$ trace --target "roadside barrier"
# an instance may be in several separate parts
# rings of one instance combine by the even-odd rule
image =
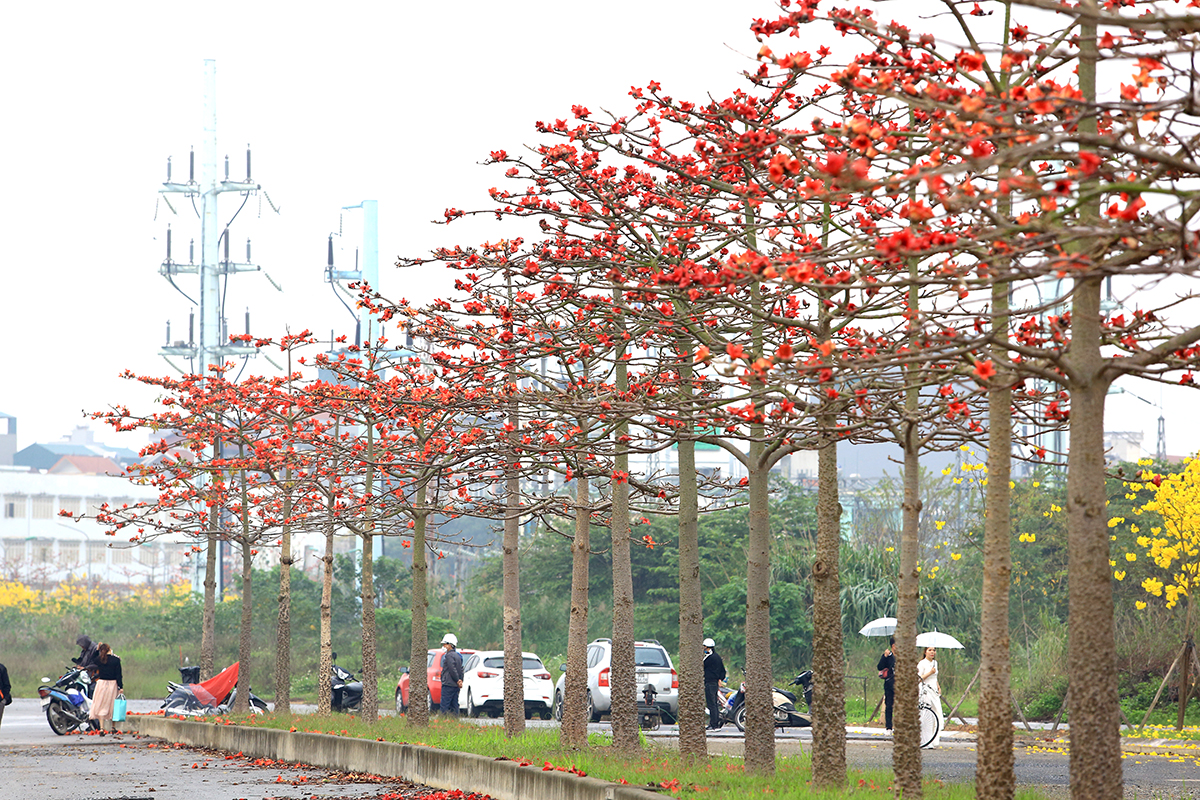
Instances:
[[[314,733],[292,732],[282,730],[171,719],[162,716],[131,714],[116,726],[125,731],[190,745],[280,761],[305,764],[346,772],[357,772],[401,778],[436,789],[468,791],[490,795],[495,800],[647,800],[661,796],[654,792],[534,766],[523,766],[513,761],[409,744],[402,744]]]

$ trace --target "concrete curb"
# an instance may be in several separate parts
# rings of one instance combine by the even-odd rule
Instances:
[[[307,764],[335,770],[398,777],[437,789],[470,791],[489,795],[496,800],[647,800],[660,796],[655,792],[531,766],[523,767],[512,761],[426,747],[320,734],[189,721],[146,715],[131,715],[117,727],[125,731],[190,745],[243,754],[248,757]]]

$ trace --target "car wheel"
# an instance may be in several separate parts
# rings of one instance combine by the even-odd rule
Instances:
[[[553,702],[552,715],[555,721],[561,722],[563,709],[562,706],[562,696],[560,692],[556,691]]]
[[[395,709],[398,716],[406,713],[406,708],[403,702],[402,692],[398,689],[397,689],[395,697]]]
[[[427,689],[427,700],[429,708],[429,713],[432,714],[438,710],[438,706],[435,706],[430,692]]]
[[[541,711],[539,717],[543,720],[549,720],[553,717],[550,711]]]
[[[591,692],[589,690],[587,694],[586,709],[588,720],[593,723],[598,723],[601,719],[601,715],[596,712]]]
[[[473,695],[470,689],[468,689],[466,701],[466,715],[470,718],[478,718],[480,715],[480,708],[475,705]]]
[[[524,712],[524,718],[527,720],[531,720],[533,716],[533,710],[528,708]]]

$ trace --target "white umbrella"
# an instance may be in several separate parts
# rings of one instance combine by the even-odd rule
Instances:
[[[868,623],[860,630],[860,634],[866,636],[884,636],[893,634],[896,628],[897,620],[891,617],[882,617],[874,620]]]
[[[916,639],[916,647],[921,648],[932,647],[942,649],[963,649],[964,645],[951,635],[936,631],[919,634]]]

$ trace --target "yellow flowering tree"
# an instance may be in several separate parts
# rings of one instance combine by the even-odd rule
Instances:
[[[1157,514],[1162,524],[1152,526],[1136,538],[1137,545],[1161,571],[1160,575],[1147,577],[1141,585],[1148,594],[1165,602],[1167,608],[1174,608],[1183,598],[1190,598],[1191,589],[1200,577],[1200,459],[1187,459],[1183,471],[1171,474],[1159,474],[1145,470],[1140,476],[1140,482],[1131,484],[1130,489],[1139,494],[1146,492],[1150,499],[1133,511],[1137,515],[1152,513]],[[1191,607],[1188,603],[1185,636],[1192,632]],[[1130,562],[1136,561],[1138,554],[1131,552],[1124,556]]]

